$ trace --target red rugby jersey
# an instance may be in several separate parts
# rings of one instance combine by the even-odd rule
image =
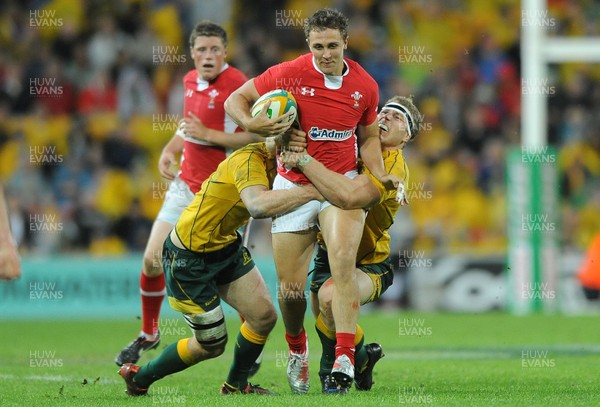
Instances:
[[[224,109],[224,103],[228,96],[247,81],[247,77],[240,71],[226,64],[223,70],[214,80],[207,82],[199,78],[196,68],[190,71],[183,77],[184,89],[184,106],[183,117],[187,117],[191,110],[208,128],[229,133],[233,133],[241,130],[226,113]],[[184,137],[184,147],[178,176],[187,183],[192,192],[196,193],[205,179],[215,171],[219,163],[226,158],[226,149],[188,137]]]
[[[321,162],[329,169],[342,174],[357,168],[357,145],[355,131],[357,125],[370,125],[376,120],[379,97],[377,83],[357,62],[344,58],[345,70],[342,76],[326,75],[319,70],[313,59],[312,54],[308,53],[288,62],[275,65],[254,79],[255,86],[260,95],[275,89],[284,89],[292,93],[297,101],[300,124],[303,131],[307,133],[308,153]],[[309,183],[308,179],[297,169],[288,169],[278,162],[278,173],[292,182]]]

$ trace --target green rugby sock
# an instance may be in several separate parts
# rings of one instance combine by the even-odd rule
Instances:
[[[263,336],[256,333],[251,330],[245,321],[241,327],[235,345],[233,360],[226,382],[230,386],[239,389],[244,389],[247,385],[249,372],[254,363],[262,351],[267,340],[267,336]]]
[[[141,388],[146,388],[156,381],[170,374],[181,371],[192,365],[191,358],[187,345],[188,339],[195,340],[194,338],[187,338],[179,341],[166,347],[159,356],[151,361],[147,365],[140,367],[139,372],[134,376],[134,380]]]
[[[368,355],[364,346],[364,334],[362,328],[357,323],[356,327],[355,346],[355,356],[354,354],[355,362],[355,368],[356,372],[362,372],[366,367],[368,359]]]
[[[335,351],[336,339],[335,332],[328,329],[323,320],[322,314],[319,314],[315,326],[318,335],[322,346],[322,353],[320,361],[320,366],[319,375],[322,376],[330,373],[335,361]]]

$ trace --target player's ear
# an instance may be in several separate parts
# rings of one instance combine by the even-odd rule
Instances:
[[[348,37],[346,37],[345,41],[344,39],[344,44],[343,49],[346,50],[348,45]]]

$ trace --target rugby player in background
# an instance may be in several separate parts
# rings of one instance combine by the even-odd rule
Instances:
[[[257,136],[244,132],[235,132],[240,130],[225,112],[223,105],[227,97],[247,80],[246,76],[240,71],[226,63],[228,40],[226,31],[218,25],[208,21],[202,21],[193,29],[189,39],[191,57],[195,67],[184,76],[184,117],[176,133],[164,148],[159,159],[159,172],[166,179],[171,181],[161,209],[154,221],[143,257],[140,284],[142,311],[142,324],[140,334],[115,357],[116,365],[137,362],[143,352],[157,347],[160,342],[159,320],[161,306],[166,293],[164,272],[162,266],[162,245],[183,211],[189,205],[202,183],[226,157],[226,148],[236,149],[258,140]],[[176,156],[182,152],[179,172],[175,174],[170,170],[171,165],[177,164]]]

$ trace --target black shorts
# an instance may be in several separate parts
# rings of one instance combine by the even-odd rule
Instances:
[[[374,288],[372,296],[364,303],[372,302],[379,298],[393,283],[393,266],[389,257],[381,263],[362,265],[357,265],[357,267],[371,278]],[[314,268],[312,272],[310,287],[311,292],[317,293],[322,285],[331,277],[331,273],[326,251],[319,246],[314,261]]]
[[[217,307],[220,303],[220,297],[217,287],[233,282],[251,271],[255,264],[248,250],[242,244],[239,234],[237,241],[218,251],[202,254],[177,248],[168,236],[163,246],[163,267],[165,272],[167,292],[170,306],[175,310],[187,314],[195,314],[207,312]]]

